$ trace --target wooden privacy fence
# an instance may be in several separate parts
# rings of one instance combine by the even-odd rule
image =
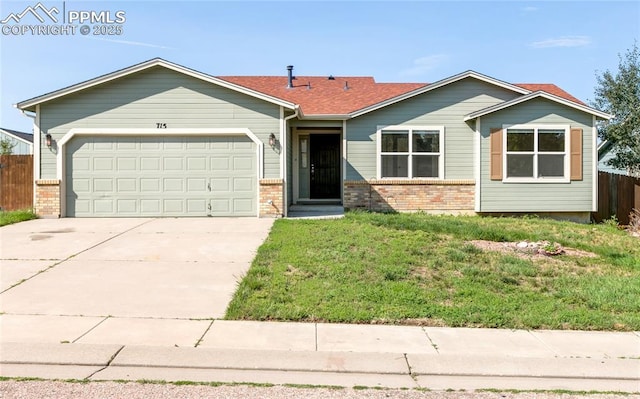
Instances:
[[[615,216],[621,225],[625,225],[629,224],[629,215],[633,208],[640,209],[640,178],[636,178],[629,176],[614,174],[606,172],[599,172],[598,185],[598,211],[593,214],[593,218],[597,223]]]
[[[33,155],[0,155],[0,210],[7,211],[33,208]]]

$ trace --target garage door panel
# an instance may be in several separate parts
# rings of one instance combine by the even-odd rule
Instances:
[[[97,199],[93,201],[93,211],[95,215],[100,216],[100,215],[107,216],[111,216],[114,212],[114,199]]]
[[[115,149],[114,142],[110,141],[105,141],[103,137],[93,143],[93,150],[96,151],[112,151]]]
[[[134,193],[138,191],[137,186],[137,179],[133,178],[118,178],[117,181],[117,191],[121,193]]]
[[[164,137],[138,136],[97,137],[79,136],[69,142],[66,153],[66,210],[68,216],[221,216],[255,216],[257,212],[257,158],[255,145],[248,137],[234,136]]]
[[[140,163],[141,167],[140,166],[141,171],[160,171],[160,168],[161,162],[159,157],[143,157],[140,159]]]
[[[141,214],[146,216],[151,215],[161,215],[161,201],[158,199],[140,199],[140,210]]]
[[[238,192],[243,192],[252,193],[255,189],[255,180],[251,178],[233,178],[233,191]]]
[[[187,170],[189,171],[198,172],[202,172],[207,171],[207,160],[205,156],[200,156],[202,157],[191,157],[187,158]]]
[[[183,171],[184,169],[183,158],[167,158],[169,157],[163,159],[163,166],[165,171]]]
[[[107,157],[94,157],[93,160],[93,170],[96,171],[113,171],[114,169],[114,165],[113,158]]]
[[[159,178],[140,178],[140,190],[141,194],[150,193],[160,193],[161,189],[161,184]]]
[[[190,193],[197,193],[206,194],[209,192],[206,178],[187,178],[187,191]]]
[[[231,150],[232,146],[232,142],[227,138],[219,137],[214,137],[211,141],[211,149],[217,150],[221,150],[226,151]]]
[[[156,151],[161,149],[161,143],[157,141],[157,138],[153,137],[145,137],[140,140],[140,150],[146,151],[150,150],[152,151]]]
[[[96,178],[94,179],[93,180],[93,191],[96,192],[102,193],[103,192],[113,192],[113,179],[107,178]]]
[[[116,162],[117,166],[117,170],[120,172],[135,172],[138,170],[137,163],[137,159],[134,157],[118,157]]]
[[[71,190],[79,194],[91,193],[91,179],[85,178],[75,178],[71,180],[69,184],[71,185]]]
[[[255,170],[255,166],[253,162],[253,158],[249,157],[241,157],[237,156],[233,158],[233,164],[234,170],[239,171],[246,171]]]
[[[217,171],[226,172],[230,170],[230,158],[227,156],[218,156],[214,157],[211,157],[211,171]]]
[[[231,213],[230,199],[213,199],[210,201],[212,214],[222,214],[227,215]]]
[[[183,179],[179,178],[164,178],[163,181],[163,188],[165,192],[183,192],[184,190],[183,183]]]
[[[207,210],[207,206],[208,202],[206,198],[203,198],[199,199],[190,199],[186,201],[187,207],[187,212],[190,213],[199,213],[206,214]]]
[[[68,213],[72,215],[81,214],[87,214],[91,213],[91,200],[78,199],[73,197],[67,197],[67,209]]]
[[[184,138],[178,137],[166,137],[162,140],[164,140],[163,148],[166,150],[183,150],[184,148]]]
[[[139,141],[134,139],[132,140],[126,140],[125,138],[121,138],[116,144],[116,149],[117,147],[118,151],[135,150],[137,149],[137,141]]]
[[[91,169],[90,164],[91,166],[91,162],[90,158],[86,157],[78,157],[73,159],[72,166],[73,170],[77,172],[83,172],[90,171]]]
[[[118,200],[117,201],[117,209],[118,213],[120,213],[134,215],[138,214],[138,201],[134,199],[120,199]]]
[[[253,203],[252,199],[234,199],[233,201],[233,205],[234,213],[244,214],[248,214],[252,212],[253,208]]]
[[[233,149],[236,150],[245,150],[249,151],[253,150],[253,143],[250,139],[242,140],[242,138],[239,138],[233,142]]]
[[[231,192],[231,185],[230,178],[226,177],[222,178],[211,179],[211,183],[212,193],[227,193]]]
[[[165,199],[163,202],[163,210],[165,214],[169,215],[174,214],[181,215],[185,212],[184,204],[182,199]]]
[[[206,140],[195,140],[191,141],[187,141],[186,146],[187,150],[204,150],[208,149],[208,144]]]

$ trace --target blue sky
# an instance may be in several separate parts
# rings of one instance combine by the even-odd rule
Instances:
[[[40,1],[51,10],[109,12],[113,20],[117,11],[125,11],[121,35],[30,35],[0,34],[0,126],[30,132],[32,122],[12,106],[17,102],[153,58],[158,57],[213,75],[286,75],[286,65],[293,64],[297,75],[374,76],[378,82],[433,82],[470,69],[511,83],[554,83],[584,101],[592,100],[597,72],[617,69],[619,54],[624,54],[640,36],[640,1],[501,1],[497,2],[427,1],[272,2],[166,1]],[[39,2],[1,0],[0,21]],[[26,15],[19,24],[41,25],[33,15]],[[96,24],[86,23],[93,29]]]

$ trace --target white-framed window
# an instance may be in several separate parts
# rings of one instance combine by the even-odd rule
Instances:
[[[503,154],[503,174],[505,182],[549,182],[553,181],[560,182],[568,182],[570,175],[570,162],[569,149],[570,127],[566,125],[523,124],[519,125],[503,126],[503,146],[505,150]]]
[[[444,126],[378,126],[377,135],[378,158],[377,169],[378,178],[434,179],[444,179]]]

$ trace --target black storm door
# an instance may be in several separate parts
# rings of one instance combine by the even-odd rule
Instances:
[[[310,138],[310,191],[311,199],[340,199],[340,134],[312,134]]]

